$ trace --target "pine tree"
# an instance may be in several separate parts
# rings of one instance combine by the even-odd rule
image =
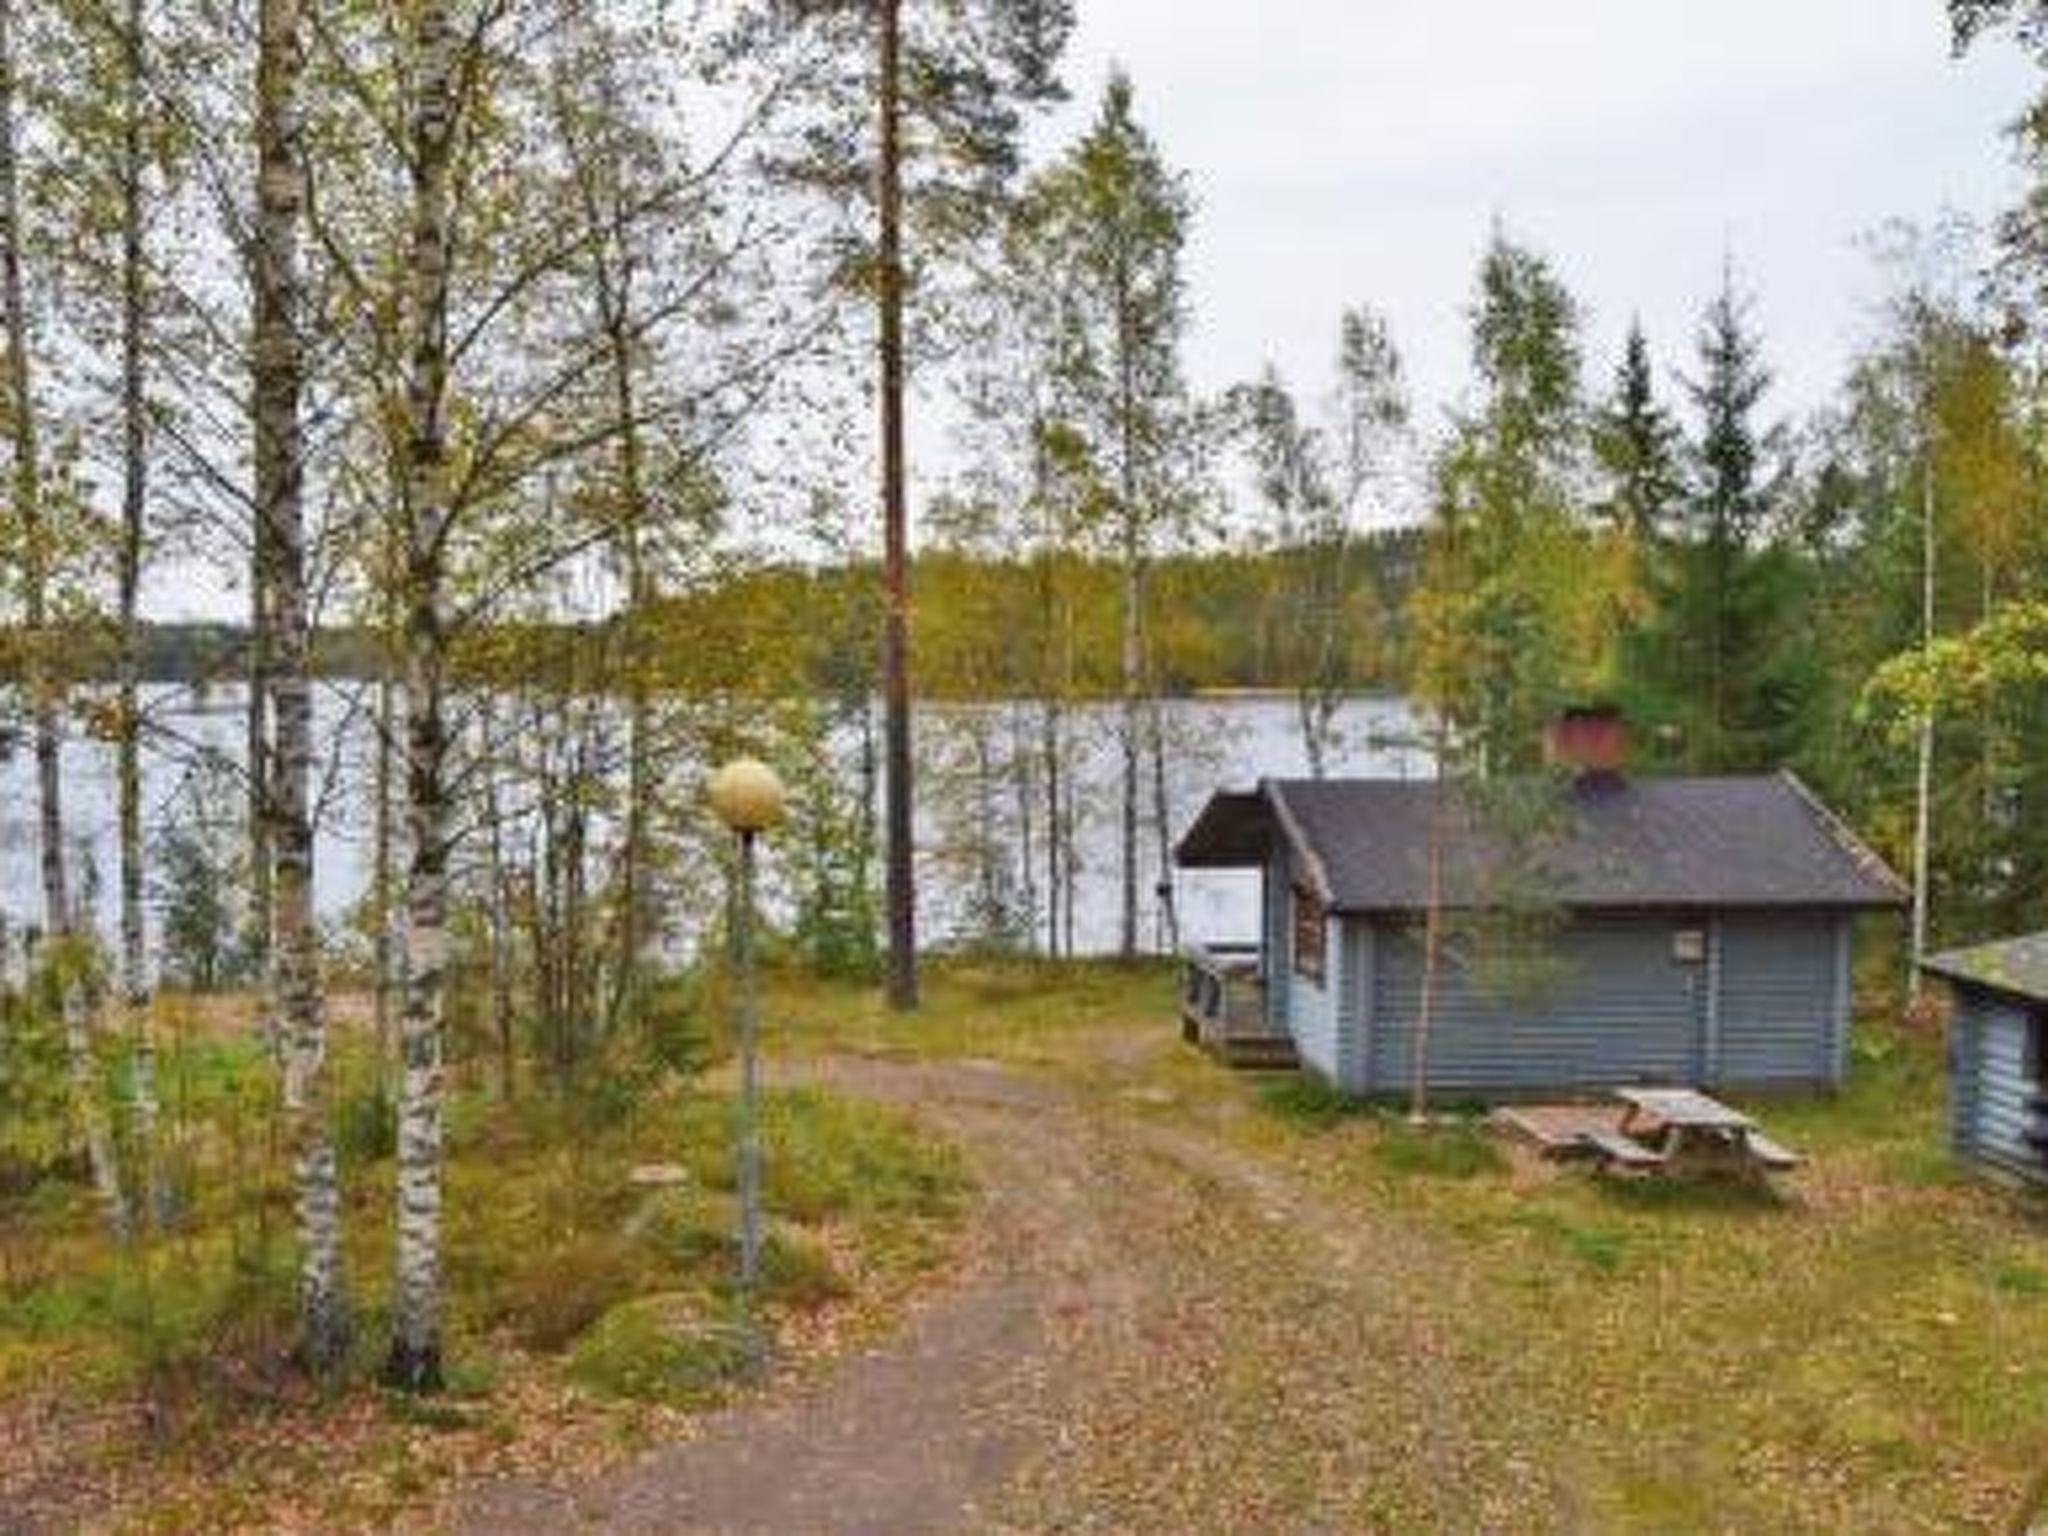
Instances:
[[[882,654],[888,992],[892,1007],[912,1009],[918,1000],[914,850],[905,384],[913,346],[906,324],[911,293],[945,259],[993,230],[1019,162],[1023,110],[1060,98],[1056,67],[1074,20],[1070,0],[788,0],[783,6],[806,32],[823,28],[849,72],[827,79],[826,117],[807,135],[806,153],[784,167],[798,179],[843,196],[874,195],[875,241],[853,258],[874,298],[880,407],[878,452],[884,575]],[[848,128],[851,101],[866,99],[871,84],[875,126],[872,173]]]

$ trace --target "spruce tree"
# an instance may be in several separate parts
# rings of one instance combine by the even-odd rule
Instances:
[[[1631,676],[1641,712],[1651,717],[1667,755],[1695,772],[1725,772],[1776,767],[1792,750],[1802,691],[1780,622],[1798,599],[1802,568],[1768,526],[1773,492],[1765,470],[1776,436],[1756,419],[1771,382],[1748,298],[1728,262],[1720,287],[1705,309],[1697,337],[1698,376],[1684,381],[1697,421],[1688,456],[1691,481],[1674,535],[1658,552],[1651,569],[1652,616],[1633,645]]]
[[[1599,508],[1610,530],[1628,535],[1644,548],[1666,533],[1683,493],[1679,430],[1666,409],[1657,401],[1647,339],[1638,320],[1631,324],[1609,402],[1597,413],[1592,436],[1593,454],[1605,480],[1606,494]]]

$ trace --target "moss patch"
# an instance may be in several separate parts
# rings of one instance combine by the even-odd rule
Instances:
[[[637,1298],[612,1308],[576,1344],[569,1357],[570,1377],[586,1388],[610,1396],[680,1406],[700,1406],[715,1400],[728,1385],[744,1376],[755,1359],[746,1325],[731,1310],[714,1307],[695,1294],[665,1294]]]

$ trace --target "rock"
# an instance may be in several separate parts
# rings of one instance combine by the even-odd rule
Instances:
[[[681,1165],[662,1163],[636,1165],[628,1174],[628,1184],[640,1188],[671,1188],[686,1185],[693,1182],[689,1171]]]

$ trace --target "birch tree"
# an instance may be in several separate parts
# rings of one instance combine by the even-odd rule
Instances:
[[[21,7],[13,0],[0,0],[0,323],[5,330],[11,490],[16,541],[19,547],[26,654],[25,674],[31,709],[43,908],[49,956],[57,969],[73,1107],[82,1124],[92,1179],[113,1231],[125,1237],[130,1221],[91,1048],[95,1025],[89,980],[90,934],[80,931],[67,868],[61,755],[63,691],[54,663],[52,534],[39,430],[40,405],[34,385],[33,337],[25,289],[24,254],[28,224],[22,198],[21,137],[23,94],[19,72]]]
[[[269,666],[266,681],[275,736],[273,769],[265,784],[266,843],[275,863],[270,985],[281,1035],[298,1209],[303,1352],[310,1367],[323,1375],[337,1368],[349,1352],[350,1325],[343,1287],[338,1173],[333,1142],[318,936],[312,902],[315,850],[312,817],[313,735],[305,512],[305,439],[300,417],[304,362],[300,245],[304,193],[303,18],[300,0],[263,0],[259,7],[256,112],[256,226],[253,256],[253,465],[265,594],[261,608]]]
[[[461,47],[451,3],[426,0],[413,16],[409,54],[412,94],[407,142],[411,192],[411,242],[407,267],[407,369],[405,551],[405,722],[409,857],[406,891],[406,978],[400,1042],[402,1070],[398,1141],[398,1212],[391,1344],[385,1375],[390,1384],[414,1391],[438,1390],[443,1381],[441,1257],[443,1023],[447,935],[450,816],[445,775],[448,735],[445,713],[449,598],[444,571],[451,513],[448,462],[449,315],[452,212],[450,190]]]
[[[1135,955],[1139,940],[1140,839],[1147,666],[1145,646],[1148,570],[1162,533],[1185,514],[1197,476],[1190,467],[1195,412],[1181,370],[1180,347],[1189,322],[1181,255],[1193,209],[1189,192],[1136,117],[1131,80],[1120,73],[1111,77],[1090,131],[1033,181],[1026,198],[1032,236],[1063,261],[1051,346],[1063,420],[1078,435],[1099,478],[1101,537],[1121,571],[1120,654],[1119,949]]]
[[[131,1045],[133,1090],[143,1173],[141,1197],[152,1214],[161,1204],[156,1168],[157,1119],[156,1058],[144,912],[145,863],[142,796],[139,598],[146,536],[148,485],[147,379],[149,363],[145,188],[147,157],[145,144],[147,15],[144,0],[125,0],[119,32],[121,94],[119,175],[120,209],[122,511],[117,565],[119,644],[117,719],[117,813],[120,870],[119,987]]]
[[[1336,744],[1335,719],[1344,699],[1368,671],[1382,616],[1353,601],[1361,520],[1376,497],[1383,513],[1394,489],[1409,412],[1398,358],[1384,321],[1367,309],[1355,309],[1342,316],[1337,354],[1337,380],[1320,423],[1308,420],[1279,374],[1270,367],[1257,383],[1236,388],[1230,397],[1268,517],[1266,535],[1272,541],[1277,610],[1272,619],[1280,665],[1293,676],[1298,726],[1312,777],[1324,777]]]
[[[597,196],[598,218],[553,219],[545,210],[582,207],[576,152],[555,154],[565,88],[588,91],[572,116],[601,106],[603,79],[556,67],[593,15],[543,0],[438,0],[409,12],[396,61],[379,61],[374,31],[356,58],[330,43],[331,68],[360,83],[372,118],[389,112],[377,82],[404,79],[403,118],[389,120],[385,141],[403,145],[403,217],[378,201],[387,179],[373,167],[351,195],[371,212],[371,242],[355,251],[332,215],[320,225],[350,290],[369,311],[359,362],[374,383],[394,359],[405,388],[393,411],[399,557],[407,829],[396,1274],[387,1380],[428,1391],[442,1381],[441,1240],[444,1036],[459,776],[450,749],[460,730],[448,689],[455,644],[513,603],[545,595],[549,574],[572,571],[651,515],[646,486],[584,515],[558,516],[553,483],[614,479],[622,441],[660,441],[669,484],[704,485],[713,460],[739,438],[787,359],[814,346],[818,329],[809,316],[765,303],[758,323],[738,325],[751,280],[789,240],[789,231],[754,207],[718,207],[778,88],[742,78],[730,133],[700,155],[692,172],[655,178],[644,195]],[[597,252],[639,251],[666,229],[660,254],[635,257],[642,301],[592,309],[586,284]],[[618,380],[645,383],[640,358],[691,355],[680,386],[638,389],[622,409]],[[669,64],[694,78],[721,67],[718,54],[663,34]],[[723,344],[689,351],[717,316]],[[379,286],[380,271],[398,274],[396,296]],[[402,225],[399,250],[374,244]]]

